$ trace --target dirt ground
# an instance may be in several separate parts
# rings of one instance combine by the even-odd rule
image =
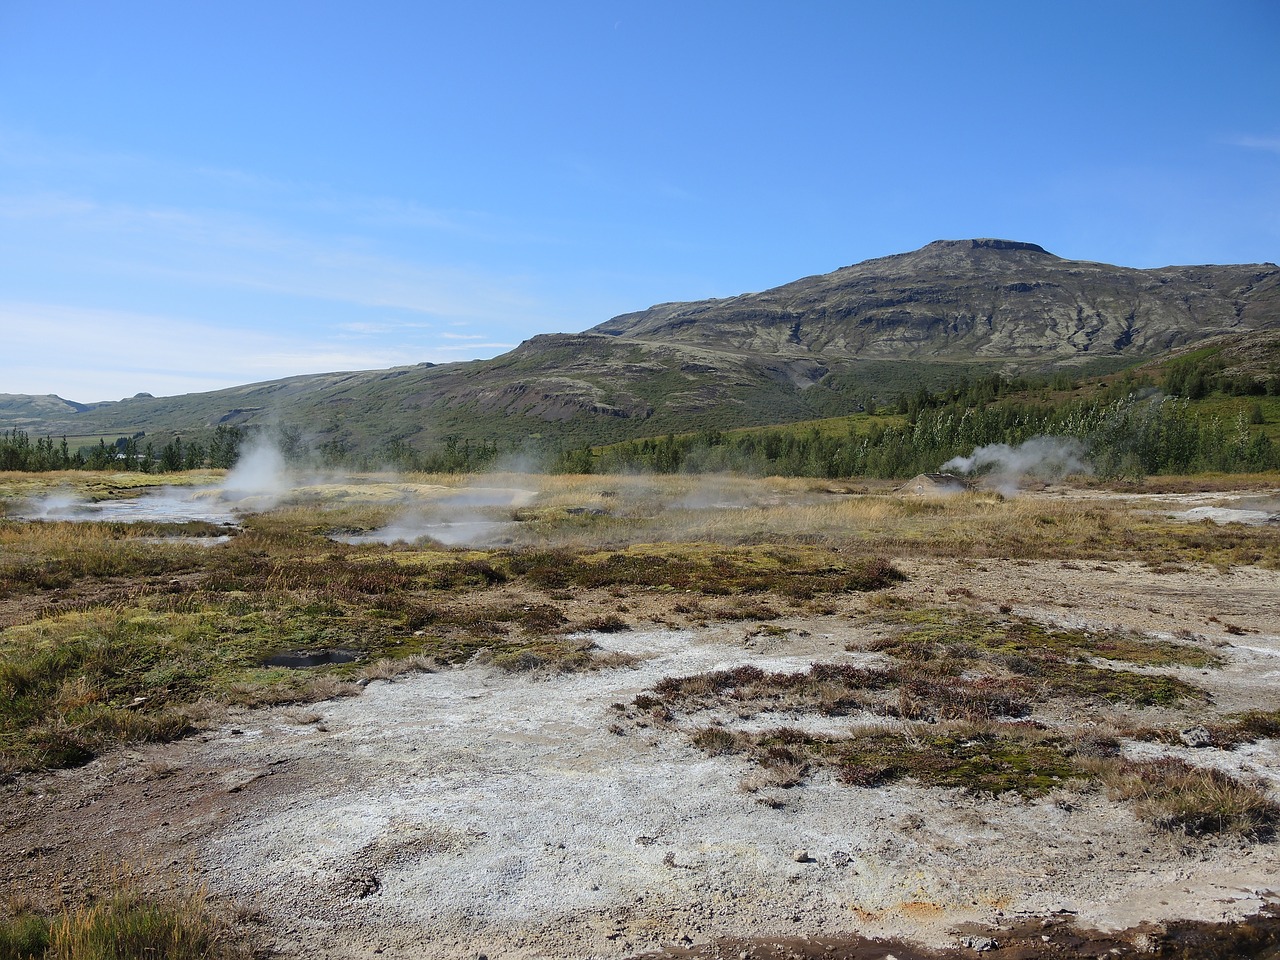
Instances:
[[[874,662],[865,649],[885,628],[862,614],[875,601],[859,596],[830,616],[785,613],[766,630],[751,622],[659,625],[595,637],[601,649],[637,655],[636,665],[563,675],[504,674],[484,664],[370,682],[357,696],[310,705],[239,712],[185,741],[116,751],[79,769],[26,776],[0,788],[0,883],[12,891],[73,896],[123,863],[157,889],[200,881],[216,904],[232,905],[264,949],[285,957],[620,957],[663,948],[690,951],[722,938],[770,938],[828,945],[812,955],[835,955],[838,934],[901,938],[923,947],[990,947],[972,929],[1072,918],[1079,926],[1113,931],[1182,918],[1211,921],[1244,917],[1280,900],[1280,843],[1190,839],[1157,831],[1099,792],[1060,790],[1038,800],[987,798],[906,783],[873,789],[852,788],[821,772],[789,790],[744,791],[750,764],[740,756],[709,757],[676,732],[617,723],[616,709],[661,679],[746,664],[797,671],[816,661]],[[1009,612],[1058,625],[1129,629],[1206,644],[1227,659],[1221,670],[1170,670],[1210,690],[1216,711],[1280,707],[1280,573],[1248,567],[1157,572],[1139,563],[904,559],[894,561],[909,579],[892,590],[914,604]],[[1280,742],[1263,741],[1231,751],[1125,744],[1136,755],[1171,752],[1266,784],[1280,797]]]

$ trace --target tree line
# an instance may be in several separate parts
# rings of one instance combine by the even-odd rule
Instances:
[[[1105,477],[1139,477],[1143,475],[1208,471],[1240,472],[1280,469],[1280,449],[1263,433],[1253,431],[1245,414],[1229,419],[1198,416],[1188,400],[1136,390],[1118,398],[1105,396],[1061,405],[1005,400],[997,404],[970,406],[958,399],[914,398],[906,421],[900,425],[876,424],[864,435],[853,421],[845,432],[777,428],[737,433],[713,431],[632,441],[610,446],[595,455],[584,449],[565,452],[558,464],[566,471],[696,473],[727,471],[758,475],[901,478],[934,471],[953,457],[970,455],[977,448],[1000,443],[1016,446],[1038,436],[1073,438],[1083,443],[1096,473]]]
[[[230,468],[238,458],[245,434],[239,428],[219,425],[206,443],[194,440],[184,442],[180,436],[176,436],[158,448],[141,433],[118,438],[110,444],[103,438],[94,445],[71,450],[66,436],[56,441],[50,436],[32,438],[26,431],[16,428],[0,433],[0,470],[43,472],[59,470],[111,470],[156,473],[205,468]]]
[[[1090,397],[1055,403],[1050,393],[1077,386],[1064,374],[1039,383],[994,375],[960,382],[935,393],[922,388],[900,397],[889,407],[904,419],[900,424],[875,423],[864,433],[853,420],[845,431],[782,427],[731,433],[716,430],[629,441],[594,451],[589,445],[565,449],[526,443],[502,449],[497,441],[449,436],[429,451],[417,450],[404,439],[394,439],[374,453],[355,451],[336,439],[312,446],[298,428],[273,429],[270,440],[292,464],[353,470],[395,469],[406,472],[479,472],[516,461],[553,472],[733,472],[758,475],[900,478],[937,470],[944,462],[990,444],[1018,445],[1035,436],[1069,437],[1082,442],[1098,475],[1113,477],[1205,471],[1259,471],[1280,469],[1280,449],[1263,433],[1251,428],[1261,421],[1260,410],[1230,418],[1199,415],[1189,398],[1158,393],[1149,380],[1122,379]],[[242,451],[266,435],[222,424],[204,441],[175,437],[157,449],[142,433],[72,451],[66,439],[34,438],[17,428],[0,435],[0,470],[40,471],[80,469],[160,472],[235,465]]]
[[[1268,369],[1249,372],[1232,372],[1220,348],[1207,348],[1170,362],[1164,368],[1163,389],[1171,394],[1192,399],[1200,399],[1216,392],[1234,396],[1280,396],[1280,371],[1273,361]]]

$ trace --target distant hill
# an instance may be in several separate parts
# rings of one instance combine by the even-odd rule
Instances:
[[[1280,328],[1280,269],[1276,265],[1188,266],[1143,270],[1058,258],[1035,244],[989,239],[934,242],[914,252],[874,259],[758,293],[690,303],[669,303],[613,318],[583,333],[539,335],[493,360],[294,377],[200,394],[81,405],[55,397],[0,396],[0,428],[19,427],[37,435],[200,435],[223,423],[241,426],[291,425],[314,443],[331,442],[357,452],[375,452],[394,440],[427,450],[449,436],[514,443],[536,435],[567,443],[601,443],[669,432],[787,422],[856,412],[869,396],[884,401],[921,386],[940,386],[962,375],[993,371],[1038,373],[1116,369],[1217,337]]]

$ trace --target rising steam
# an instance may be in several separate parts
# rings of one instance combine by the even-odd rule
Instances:
[[[251,501],[255,509],[267,509],[285,497],[293,488],[295,484],[282,454],[274,444],[262,438],[245,450],[221,483],[220,492],[227,499],[239,501]]]
[[[1034,437],[1015,447],[1002,443],[988,445],[975,449],[969,457],[958,456],[942,464],[941,471],[970,474],[983,473],[988,483],[1004,493],[1016,493],[1026,478],[1045,480],[1058,480],[1073,474],[1093,474],[1093,468],[1087,459],[1084,445],[1074,438],[1039,436]]]

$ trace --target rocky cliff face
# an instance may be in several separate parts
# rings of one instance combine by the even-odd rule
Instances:
[[[1280,326],[1280,269],[1273,265],[1171,267],[1143,270],[1058,258],[1036,244],[991,239],[934,242],[914,252],[870,260],[765,291],[720,300],[662,304],[640,312],[622,315],[594,328],[595,332],[630,338],[694,343],[728,350],[838,359],[1004,359],[1023,367],[1047,367],[1111,356],[1146,357],[1211,335]]]

